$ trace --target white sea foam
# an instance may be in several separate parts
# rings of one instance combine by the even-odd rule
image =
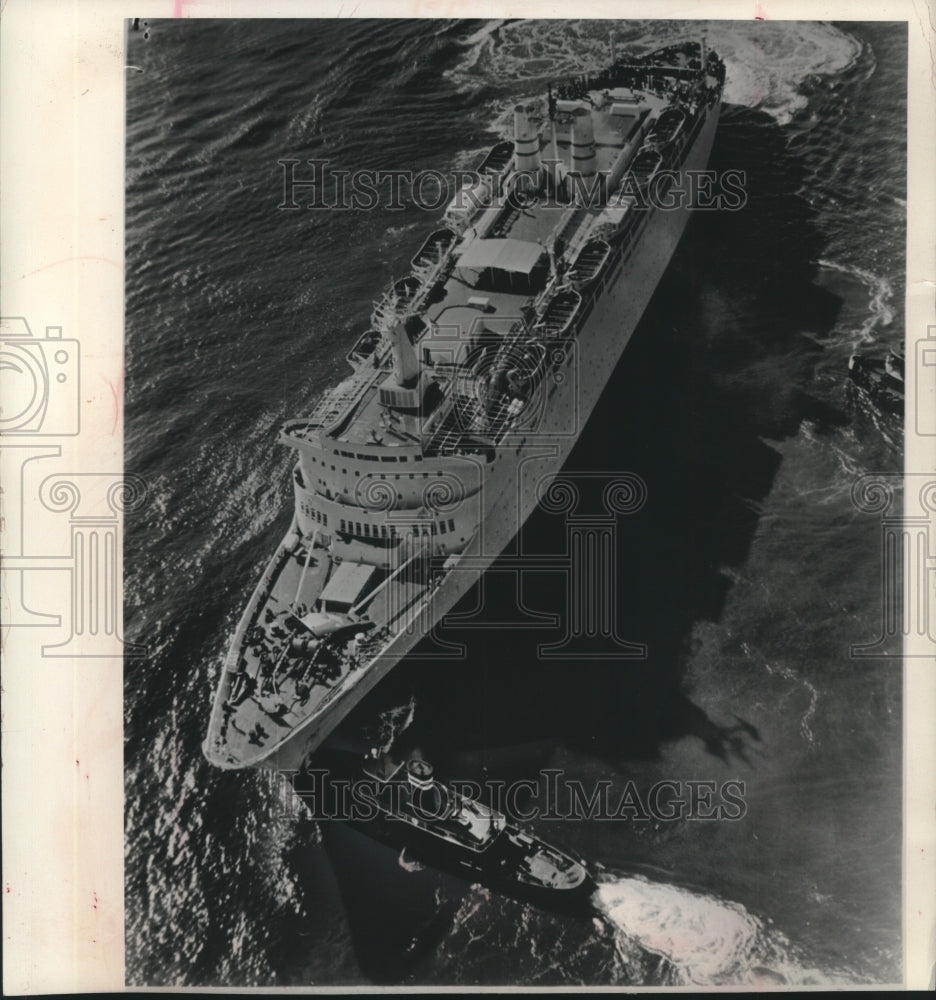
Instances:
[[[674,967],[681,985],[732,986],[812,985],[845,982],[841,977],[830,977],[814,969],[805,968],[796,961],[784,936],[770,928],[739,904],[670,884],[654,882],[638,876],[626,876],[601,882],[593,900],[617,934],[625,939],[615,944],[621,954],[629,950],[629,940],[635,940],[644,949],[667,959]]]
[[[821,76],[834,86],[834,77],[851,67],[861,53],[861,44],[851,36],[832,25],[814,22],[739,22],[713,36],[711,43],[726,63],[726,79],[724,99],[728,102],[762,110],[770,114],[782,125],[790,121],[796,112],[807,106],[807,99],[800,91],[801,84],[810,76]]]
[[[397,859],[399,867],[408,872],[418,872],[423,870],[424,866],[417,861],[411,860],[405,856],[405,846],[401,851]]]
[[[385,753],[389,751],[398,736],[410,726],[415,718],[416,710],[416,698],[412,696],[406,702],[388,708],[378,713],[375,726],[375,733],[380,751]]]
[[[742,649],[748,658],[758,663],[771,675],[778,676],[803,689],[808,697],[808,704],[800,720],[800,731],[807,744],[817,745],[817,740],[810,726],[810,722],[816,712],[819,700],[819,691],[811,682],[798,671],[782,663],[772,663],[759,651],[747,643],[742,643]]]
[[[847,275],[865,286],[869,294],[868,314],[861,326],[856,332],[856,338],[851,345],[856,348],[863,343],[866,344],[875,342],[874,332],[880,327],[887,326],[892,323],[895,313],[890,303],[893,297],[893,287],[887,279],[867,270],[850,264],[824,259],[816,261],[821,267]]]
[[[799,86],[811,75],[831,79],[852,66],[862,51],[860,42],[842,30],[826,23],[740,21],[707,27],[700,23],[643,21],[620,22],[553,20],[539,21],[491,22],[467,39],[463,60],[448,74],[456,84],[466,89],[476,88],[478,81],[494,83],[533,81],[593,71],[607,64],[609,56],[609,29],[613,27],[618,54],[626,49],[639,54],[665,44],[699,38],[704,29],[708,43],[726,62],[725,98],[727,102],[764,110],[783,125],[808,103]]]
[[[392,242],[396,243],[399,237],[409,232],[414,230],[422,224],[423,219],[418,219],[411,222],[398,226],[392,226],[387,228],[384,234],[384,238],[382,242],[385,244]]]

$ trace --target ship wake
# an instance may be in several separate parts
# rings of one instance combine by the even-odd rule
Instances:
[[[466,90],[476,87],[478,78],[497,85],[507,81],[524,84],[595,71],[608,61],[610,31],[614,31],[618,55],[629,52],[639,55],[662,45],[698,38],[704,33],[728,67],[724,97],[727,102],[765,111],[783,126],[809,106],[801,85],[813,77],[835,78],[851,69],[863,52],[860,42],[839,27],[822,22],[717,22],[617,21],[558,19],[541,21],[492,21],[463,41],[466,50],[459,64],[448,74],[455,84]]]
[[[634,941],[642,948],[665,959],[672,965],[679,985],[766,987],[780,985],[829,985],[851,982],[846,977],[806,967],[797,960],[787,939],[737,903],[669,884],[656,882],[635,875],[613,878],[606,876],[598,885],[592,901],[608,928],[615,936],[617,951],[629,952]]]

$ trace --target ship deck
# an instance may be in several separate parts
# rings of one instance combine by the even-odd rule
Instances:
[[[379,580],[362,599],[360,629],[366,637],[357,643],[354,628],[340,641],[320,643],[315,655],[294,655],[289,648],[290,640],[304,632],[296,620],[311,611],[338,565],[325,548],[301,545],[293,552],[281,545],[267,572],[268,592],[258,591],[251,603],[251,612],[244,620],[225,667],[209,730],[208,750],[218,762],[241,767],[264,757],[347,688],[357,672],[363,673],[394,636],[397,623],[412,614],[432,587],[430,580],[403,574],[382,591]]]
[[[515,370],[485,371],[486,360],[507,357],[503,339],[529,352],[518,357],[542,378],[548,338],[574,336],[597,292],[579,283],[586,269],[572,273],[590,236],[614,231],[618,258],[636,246],[646,213],[629,215],[630,207],[573,203],[561,178],[544,175],[541,192],[486,208],[466,224],[459,242],[431,266],[399,280],[375,308],[373,328],[383,338],[370,363],[357,359],[355,373],[324,397],[308,421],[289,431],[292,439],[308,434],[318,449],[325,434],[333,441],[393,447],[415,446],[429,459],[454,453],[459,448],[496,447],[517,412],[510,404],[522,401],[522,368],[513,395],[492,388],[495,377],[507,382]],[[375,567],[373,582],[345,607],[347,621],[325,639],[304,620],[336,610],[322,597],[344,555],[346,567],[368,559],[340,540],[317,546],[318,531],[302,539],[297,507],[297,525],[279,547],[238,628],[218,691],[204,751],[211,761],[221,767],[254,767],[302,731],[316,732],[313,720],[340,715],[335,707],[405,630],[410,634],[431,629],[432,593],[449,572],[447,560],[431,559],[431,540],[416,535],[393,571]],[[622,112],[597,116],[595,152],[598,170],[612,170],[615,185],[632,166],[641,142],[669,101],[662,93],[612,94],[609,100],[631,105]],[[391,402],[398,387],[390,356],[390,333],[398,337],[401,330],[412,330],[422,383],[407,382],[404,403]],[[557,129],[553,145],[540,148],[543,161],[558,159],[567,176],[574,161],[568,134]],[[598,269],[609,259],[609,244],[596,241],[595,251]],[[331,445],[332,473],[347,453]],[[405,354],[407,346],[397,339],[392,349]],[[591,96],[608,104],[609,95],[594,92]],[[382,458],[370,450],[364,457],[378,463]],[[463,396],[471,406],[459,410]],[[422,324],[403,323],[417,316]]]
[[[578,208],[544,193],[513,206],[506,200],[481,212],[453,252],[451,263],[431,288],[425,287],[417,310],[429,322],[417,345],[417,352],[436,346],[451,350],[458,339],[465,343],[483,330],[505,334],[511,322],[521,319],[523,308],[546,287],[548,278],[547,247],[560,235],[568,250],[584,241],[605,207],[600,204]],[[375,444],[390,447],[419,444],[428,412],[419,415],[396,411],[389,420],[386,407],[381,404],[378,386],[392,376],[387,359],[383,368],[349,408],[333,437],[344,443]],[[499,272],[493,282],[490,274],[470,279],[459,271],[459,256],[468,244],[477,243],[474,230],[480,225],[484,230],[480,241],[507,240],[542,249],[544,266],[533,282],[528,274]],[[667,101],[651,92],[625,98],[633,104],[626,112],[615,114],[596,113],[595,148],[597,171],[607,173],[634,134],[643,112],[649,111],[651,120],[668,106]],[[561,171],[570,172],[573,166],[570,127],[558,126],[556,145],[546,144],[541,151],[544,161],[559,160]]]

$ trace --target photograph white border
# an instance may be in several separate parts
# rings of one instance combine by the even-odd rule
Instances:
[[[337,17],[562,17],[574,11],[549,2],[482,3],[404,2],[271,2],[260,7],[245,1],[152,0],[143,7],[119,0],[5,0],[0,7],[0,176],[0,300],[3,316],[26,317],[35,336],[50,328],[81,342],[81,433],[54,439],[64,468],[111,483],[123,473],[123,422],[125,23],[127,17]],[[6,994],[124,990],[124,857],[123,689],[119,615],[106,648],[78,643],[69,657],[43,657],[30,628],[4,628],[2,680],[3,842],[3,984]],[[908,416],[934,404],[934,392],[916,394],[913,346],[936,322],[936,5],[919,1],[898,3],[710,0],[647,3],[630,0],[581,0],[573,6],[576,18],[889,20],[909,22],[907,305]],[[904,694],[904,986],[932,989],[936,955],[936,780],[936,661],[925,637],[908,637]],[[16,566],[19,527],[28,536],[32,510],[47,499],[15,493],[25,452],[0,440],[0,481],[3,485],[2,552]],[[67,609],[71,590],[54,556],[68,546],[66,517],[63,540],[35,539],[34,559],[48,559],[48,592]],[[918,434],[907,416],[905,471],[933,474],[936,469],[936,437]],[[1,621],[8,623],[17,600],[4,590]]]

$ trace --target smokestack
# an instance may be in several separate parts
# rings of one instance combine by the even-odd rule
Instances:
[[[415,386],[419,373],[419,365],[416,353],[402,320],[396,320],[393,325],[391,333],[394,368],[397,384],[403,388],[411,388]]]
[[[529,114],[534,110],[532,105],[516,105],[514,111],[514,128],[515,162],[517,171],[529,172],[534,186],[538,184],[541,165],[539,135],[530,120]]]
[[[572,133],[572,170],[584,177],[593,177],[597,170],[593,125],[591,113],[586,108],[578,108],[573,112]]]

